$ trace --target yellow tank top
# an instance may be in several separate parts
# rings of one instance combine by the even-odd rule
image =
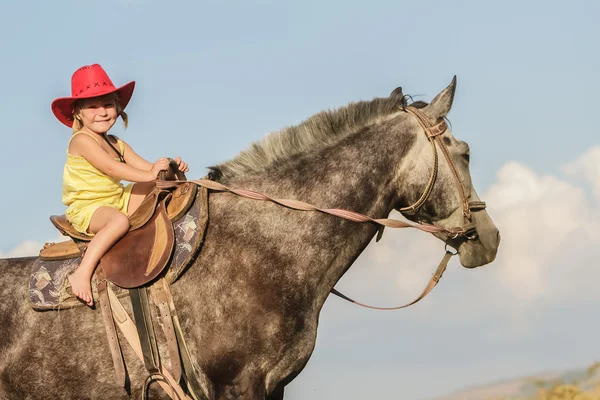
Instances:
[[[111,177],[93,166],[83,157],[69,154],[67,146],[67,159],[65,164],[63,173],[62,200],[64,204],[70,208],[78,203],[91,201],[95,202],[105,200],[111,202],[115,199],[119,199],[123,195],[124,187],[118,178]],[[85,132],[78,132],[73,134],[69,142],[78,134],[85,134],[93,138],[100,146],[100,142],[93,136]],[[117,138],[119,150],[123,155],[124,147],[123,142]]]

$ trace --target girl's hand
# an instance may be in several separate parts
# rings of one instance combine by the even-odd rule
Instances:
[[[153,180],[158,178],[158,174],[162,171],[169,171],[169,162],[167,158],[163,157],[163,158],[158,159],[153,165],[150,171]]]
[[[173,160],[177,163],[179,171],[183,172],[185,173],[189,171],[188,164],[179,157],[178,157]]]

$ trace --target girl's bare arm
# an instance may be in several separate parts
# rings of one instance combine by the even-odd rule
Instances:
[[[156,174],[151,173],[152,163],[147,170],[141,169],[129,164],[119,162],[115,160],[100,147],[96,141],[86,135],[78,135],[71,141],[70,150],[70,154],[79,155],[83,157],[96,168],[108,175],[123,180],[134,182],[148,182],[156,179]]]

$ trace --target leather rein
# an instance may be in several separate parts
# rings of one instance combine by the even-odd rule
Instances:
[[[400,220],[384,218],[375,219],[359,213],[342,209],[331,208],[323,209],[302,201],[291,199],[277,199],[255,191],[228,187],[220,183],[208,179],[169,181],[157,181],[156,185],[161,188],[168,188],[181,183],[190,182],[214,191],[229,192],[248,199],[273,202],[292,209],[302,211],[317,211],[360,223],[374,223],[379,225],[377,241],[381,239],[384,227],[397,228],[412,228],[431,233],[440,233],[452,239],[461,238],[465,240],[473,240],[477,238],[475,226],[471,221],[472,212],[484,210],[487,205],[482,201],[468,201],[465,189],[455,164],[447,147],[442,140],[442,136],[447,130],[447,123],[443,120],[437,124],[432,124],[427,116],[419,109],[409,106],[403,110],[416,117],[431,146],[434,163],[426,188],[417,201],[411,205],[398,210],[404,214],[418,216],[420,208],[424,205],[431,193],[437,178],[439,166],[437,147],[439,147],[447,162],[453,175],[460,197],[464,224],[457,227],[444,227],[431,224],[420,221],[416,224],[408,223]],[[437,284],[441,278],[452,256],[457,254],[446,250],[445,254],[423,291],[416,299],[407,304],[394,307],[380,307],[370,306],[351,299],[333,288],[331,293],[355,304],[364,307],[379,310],[395,310],[407,307],[416,303],[425,297]]]

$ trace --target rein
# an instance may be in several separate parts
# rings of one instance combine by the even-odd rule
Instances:
[[[225,192],[229,192],[248,199],[263,201],[268,201],[279,204],[285,207],[300,211],[317,211],[360,223],[365,223],[369,222],[377,224],[384,227],[397,228],[413,228],[432,233],[445,233],[453,237],[461,236],[468,232],[463,228],[448,228],[440,227],[429,224],[412,224],[400,220],[383,218],[378,219],[374,219],[362,214],[356,212],[343,209],[331,208],[322,209],[308,203],[292,199],[281,199],[273,198],[265,194],[251,190],[231,188],[224,185],[218,182],[206,179],[198,180],[157,181],[156,186],[162,189],[169,188],[179,184],[188,182],[196,184],[214,191]]]
[[[320,208],[302,201],[291,199],[278,199],[253,190],[230,188],[218,182],[206,179],[195,180],[157,181],[156,185],[160,188],[169,188],[181,183],[190,182],[214,191],[232,193],[244,198],[261,201],[269,201],[297,211],[317,211],[359,223],[374,223],[380,226],[377,238],[379,242],[385,227],[396,228],[414,228],[425,232],[445,234],[448,238],[455,239],[460,237],[466,240],[473,240],[477,238],[477,233],[474,225],[471,221],[472,212],[484,210],[487,205],[482,201],[468,201],[463,184],[455,164],[447,147],[440,138],[447,130],[447,125],[444,120],[434,125],[424,113],[415,107],[406,107],[405,111],[417,118],[418,122],[431,145],[434,163],[430,177],[425,190],[416,202],[409,206],[398,209],[402,213],[412,215],[418,215],[419,210],[428,199],[436,182],[439,166],[437,149],[438,145],[453,174],[461,200],[464,224],[458,227],[447,228],[426,223],[413,224],[395,219],[381,218],[375,219],[353,211],[335,208]],[[379,310],[395,310],[405,308],[418,302],[431,292],[438,283],[446,269],[451,257],[457,254],[446,250],[444,255],[437,268],[422,292],[416,299],[404,305],[393,307],[377,307],[364,304],[354,300],[332,288],[331,293],[343,299],[363,307]]]

